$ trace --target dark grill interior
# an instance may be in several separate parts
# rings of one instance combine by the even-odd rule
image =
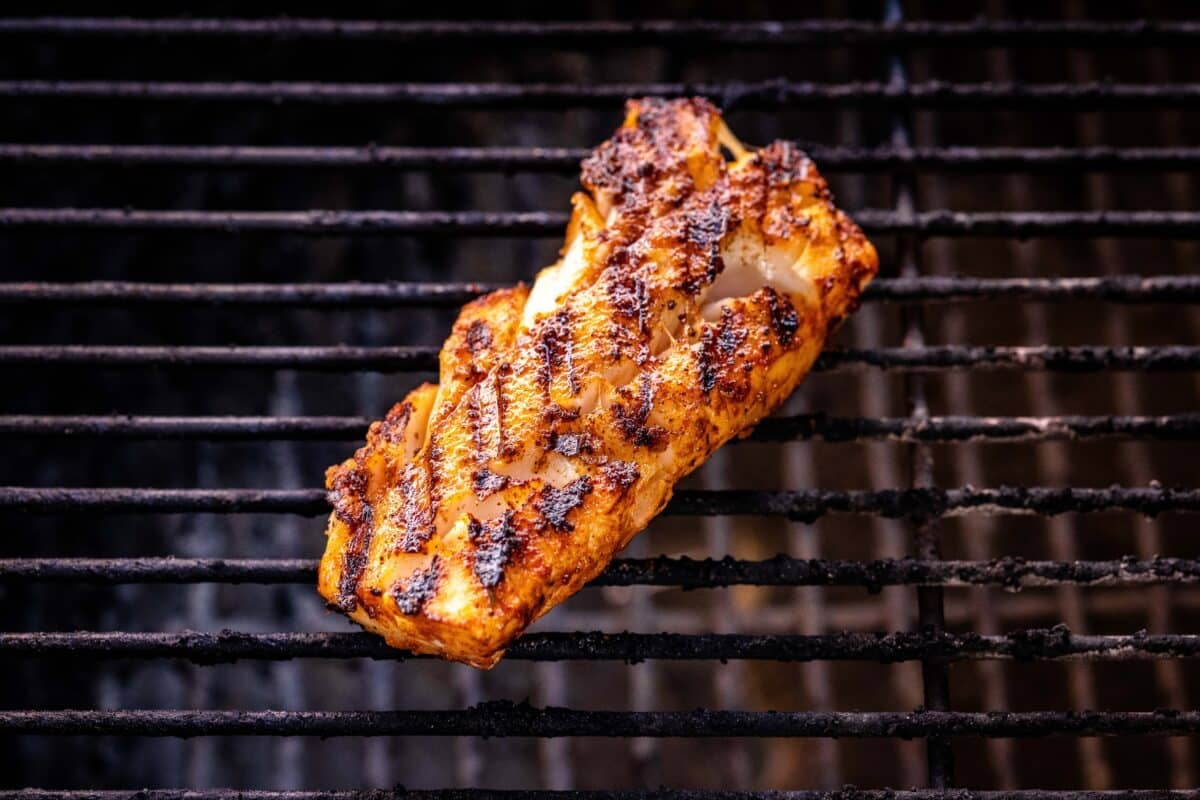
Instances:
[[[876,4],[782,4],[641,3],[642,21],[614,21],[599,8],[505,5],[506,20],[391,20],[394,7],[315,10],[311,16],[85,17],[89,9],[0,18],[0,372],[3,376],[0,571],[0,797],[75,800],[123,797],[268,800],[363,799],[398,785],[441,798],[578,789],[606,798],[793,790],[791,800],[831,797],[919,800],[952,785],[1029,800],[1090,800],[1113,788],[1130,797],[1198,796],[1200,569],[1195,542],[1200,337],[1196,166],[1200,164],[1200,27],[1189,4],[925,4]],[[731,128],[750,144],[789,137],[806,148],[880,249],[884,269],[863,307],[784,411],[711,459],[601,579],[542,620],[491,673],[394,652],[322,607],[313,585],[327,507],[320,478],[408,388],[428,378],[458,305],[554,260],[580,158],[618,124],[624,98],[703,93],[724,105]]]

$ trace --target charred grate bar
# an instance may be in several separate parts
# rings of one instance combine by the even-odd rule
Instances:
[[[679,738],[746,737],[827,737],[874,738],[1100,736],[1166,736],[1200,734],[1200,711],[1115,712],[995,712],[985,713],[934,711],[888,712],[803,712],[708,710],[686,711],[599,711],[518,705],[505,701],[493,701],[462,710],[404,711],[202,711],[198,710],[0,711],[0,733],[15,734],[180,737],[205,736],[430,736],[553,737],[566,736]]]
[[[921,660],[923,706],[935,712],[945,712],[949,707],[949,673],[945,660],[927,656]],[[934,736],[925,741],[928,785],[937,788],[946,788],[953,783],[954,757],[949,740],[943,736]],[[923,560],[941,560],[940,533],[936,514],[917,513],[911,516],[912,541],[911,552]],[[940,586],[918,586],[916,590],[917,622],[921,628],[940,636],[945,630],[944,593]],[[892,195],[896,213],[906,220],[914,218],[917,206],[917,184],[911,171],[901,170],[893,178]],[[916,443],[911,448],[911,487],[927,491],[935,486],[933,455],[927,443]],[[902,278],[917,279],[921,274],[921,242],[908,234],[896,238],[896,253]],[[906,308],[902,316],[904,349],[922,348],[926,341],[922,308]],[[930,415],[924,376],[912,375],[905,380],[906,401],[913,417],[923,420]],[[894,147],[904,148],[912,145],[911,122],[905,108],[892,113],[890,141]],[[888,85],[899,91],[907,91],[911,86],[903,53],[893,52],[888,59]],[[888,0],[884,9],[884,22],[898,24],[904,21],[903,0]]]
[[[40,17],[0,19],[0,34],[15,36],[226,37],[367,40],[371,39],[408,42],[459,41],[583,46],[609,44],[633,45],[740,44],[816,45],[873,44],[936,46],[998,45],[1027,46],[1051,44],[1105,46],[1185,45],[1200,39],[1200,25],[1188,21],[1136,20],[1107,22],[1093,21],[1034,21],[978,20],[963,22],[906,21],[897,23],[879,23],[851,20],[760,21],[652,20],[633,22],[587,21],[393,21],[284,18],[276,19],[140,19],[125,17]]]
[[[704,96],[728,110],[827,107],[831,105],[876,105],[917,108],[989,108],[998,106],[1059,111],[1067,104],[1073,110],[1191,107],[1200,97],[1200,84],[1135,84],[1100,82],[1028,84],[991,82],[961,83],[934,81],[897,86],[883,82],[824,84],[778,80],[714,83],[526,84],[504,83],[343,83],[290,81],[270,82],[169,82],[0,80],[0,97],[60,100],[206,101],[329,104],[363,103],[456,108],[527,109],[560,109],[568,107],[616,108],[630,97]]]
[[[557,212],[339,211],[335,210],[263,211],[138,210],[110,208],[4,208],[0,210],[0,228],[75,228],[209,232],[216,233],[263,232],[311,235],[394,235],[559,236],[568,222],[568,214]],[[925,237],[1087,237],[1108,236],[1128,238],[1163,237],[1200,238],[1200,212],[1181,211],[985,212],[961,212],[943,209],[907,214],[885,209],[861,209],[854,212],[855,221],[868,233],[910,234]]]
[[[1110,416],[992,417],[954,416],[882,418],[844,418],[813,414],[768,418],[757,425],[746,438],[730,442],[785,442],[814,439],[830,442],[885,440],[897,442],[1036,442],[1069,440],[1134,439],[1180,441],[1200,439],[1200,412],[1158,416]],[[185,417],[125,415],[99,416],[60,416],[0,415],[0,436],[37,438],[84,437],[133,440],[196,439],[215,441],[308,440],[359,441],[375,419],[368,417]]]
[[[437,371],[439,348],[416,346],[353,347],[347,346],[212,346],[0,345],[0,366],[47,367],[63,365],[117,367],[243,367],[340,371]],[[896,371],[931,371],[951,369],[997,370],[1046,370],[1066,372],[1137,371],[1192,371],[1200,368],[1200,346],[1133,347],[986,346],[942,345],[913,347],[825,350],[812,367],[814,372],[874,368]]]
[[[0,284],[0,303],[24,303],[31,302],[114,305],[161,304],[200,305],[239,305],[317,308],[384,308],[410,306],[456,306],[496,289],[502,285],[476,282],[300,283],[157,283],[116,281],[93,281],[76,283],[25,282]],[[1101,277],[1023,278],[922,277],[876,279],[867,287],[862,299],[874,302],[962,302],[983,300],[1092,301],[1128,303],[1200,303],[1200,277],[1164,275],[1149,276],[1125,275]]]
[[[946,660],[992,659],[1035,660],[1073,659],[1118,661],[1200,657],[1200,635],[1075,636],[1061,628],[1024,630],[1000,636],[906,633],[881,634],[841,633],[824,635],[650,634],[583,632],[528,634],[507,649],[506,659],[536,661],[600,660],[635,662],[646,660],[766,660],[792,662],[827,660],[894,662],[935,657]],[[427,657],[391,648],[375,636],[361,633],[261,633],[184,631],[177,633],[0,633],[0,657],[139,659],[179,659],[202,665],[248,660],[276,661],[303,658],[402,660]]]
[[[913,558],[866,561],[799,559],[781,555],[758,561],[663,556],[647,559],[617,559],[589,585],[594,587],[643,585],[676,586],[686,589],[715,588],[739,585],[778,586],[862,586],[873,592],[891,585],[966,586],[1001,586],[1008,589],[1074,584],[1110,587],[1200,582],[1200,560],[1158,557],[1150,560],[1127,559],[1107,561],[1032,561],[1011,557],[980,561],[919,560]],[[158,583],[177,584],[206,582],[270,584],[315,582],[318,562],[310,559],[202,559],[149,557],[100,559],[72,558],[0,559],[0,583],[34,582],[114,585],[130,583]]]
[[[321,308],[392,307],[456,307],[502,286],[498,284],[475,282],[416,282],[309,284],[221,284],[189,283],[167,284],[101,281],[72,284],[40,283],[16,283],[0,284],[0,303],[20,303],[35,302],[85,304],[242,305]],[[1152,297],[1172,282],[1161,284],[1148,278],[1149,283],[1144,289]],[[1132,297],[1142,290],[1131,285],[1129,289]],[[1195,290],[1200,300],[1200,280]],[[1169,291],[1163,291],[1164,296],[1174,295]],[[1121,289],[1111,287],[1120,295]]]
[[[1064,488],[1003,486],[995,488],[954,488],[913,487],[908,489],[759,491],[741,490],[683,490],[675,493],[664,514],[692,516],[733,515],[783,517],[799,521],[811,521],[833,512],[883,515],[890,518],[956,516],[968,513],[1013,513],[1050,515],[1120,510],[1148,514],[1200,511],[1200,489],[1176,489],[1157,487]],[[319,517],[330,510],[324,490],[100,488],[47,488],[0,486],[0,508],[47,513],[85,512],[186,513],[286,513]]]
[[[681,789],[661,787],[653,790],[588,790],[396,789],[288,791],[215,789],[211,790],[46,790],[40,789],[0,790],[0,798],[7,800],[399,800],[406,798],[413,800],[1192,800],[1200,795],[1200,790],[1121,790],[1117,791],[1023,790],[1018,791],[932,790],[867,790],[850,787],[834,791],[808,790],[772,790],[758,791]]]
[[[680,789],[662,787],[651,790],[589,790],[397,789],[284,791],[219,789],[199,790],[158,789],[124,790],[52,790],[38,789],[0,790],[0,800],[1193,800],[1200,796],[1200,790],[1018,790],[1010,791],[861,789],[849,786],[839,790],[765,790],[761,791]]]
[[[392,789],[288,791],[215,789],[203,790],[156,789],[126,790],[52,790],[36,789],[0,790],[0,800],[1195,800],[1200,797],[1200,790],[1029,790],[999,791],[912,789],[908,790],[864,789],[849,786],[839,790],[771,790],[755,791],[660,788],[648,790],[535,790],[451,789],[424,790],[403,788]]]
[[[574,175],[591,150],[579,148],[461,147],[427,147],[367,146],[359,147],[121,145],[97,144],[13,144],[0,144],[0,161],[23,165],[42,166],[119,165],[220,168],[274,167],[383,167],[419,171],[454,171],[551,172]],[[801,142],[796,145],[819,163],[823,172],[886,171],[901,167],[925,170],[997,172],[1059,170],[1064,171],[1097,170],[1111,171],[1172,170],[1194,169],[1200,162],[1200,148],[1186,147],[1159,148],[1143,147],[969,147],[851,148]]]

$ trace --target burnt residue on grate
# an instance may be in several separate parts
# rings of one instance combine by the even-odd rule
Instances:
[[[821,660],[873,661],[883,663],[934,658],[943,660],[1010,659],[1021,661],[1067,659],[1100,660],[1145,660],[1169,658],[1200,659],[1200,636],[1186,635],[1074,635],[1063,625],[1048,629],[1031,629],[996,635],[935,633],[931,631],[893,634],[843,633],[820,635],[684,634],[651,634],[584,632],[528,634],[506,650],[506,659],[538,661],[608,660],[635,663],[646,660],[763,660],[793,662]],[[228,631],[213,633],[186,631],[178,633],[26,633],[0,634],[0,647],[8,657],[123,659],[180,659],[203,665],[249,660],[286,660],[296,658],[368,658],[382,660],[404,660],[428,657],[389,647],[379,638],[365,633],[292,633],[262,634]]]

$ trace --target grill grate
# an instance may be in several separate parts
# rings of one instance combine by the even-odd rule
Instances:
[[[69,272],[114,280],[4,279],[0,299],[21,321],[59,314],[296,313],[361,344],[217,344],[187,336],[186,343],[110,344],[80,328],[52,323],[30,337],[8,325],[0,369],[35,379],[49,371],[132,375],[155,367],[160,389],[201,367],[223,399],[197,413],[75,411],[60,401],[2,410],[0,436],[49,462],[71,451],[149,441],[196,460],[198,468],[166,473],[174,488],[131,486],[99,463],[83,489],[44,466],[26,486],[0,486],[0,511],[13,525],[82,527],[106,557],[81,556],[69,533],[50,539],[59,551],[5,547],[0,587],[35,599],[24,631],[0,632],[0,657],[27,667],[81,658],[96,665],[96,688],[69,711],[41,681],[0,716],[0,736],[46,742],[41,758],[80,736],[117,764],[126,740],[200,737],[186,758],[190,800],[228,800],[235,791],[205,789],[218,771],[214,736],[282,737],[275,770],[248,772],[298,790],[316,737],[363,737],[362,770],[369,784],[384,787],[401,775],[389,737],[457,737],[455,780],[472,787],[489,782],[492,757],[474,738],[540,737],[540,787],[612,784],[561,737],[628,738],[636,785],[659,785],[675,739],[731,738],[717,752],[740,790],[572,791],[570,797],[612,800],[659,795],[700,800],[926,800],[970,774],[977,741],[999,789],[1023,785],[1022,738],[1060,736],[1078,747],[1083,790],[957,791],[964,800],[1102,800],[1117,782],[1118,758],[1097,737],[1164,740],[1173,800],[1197,796],[1187,739],[1200,732],[1183,671],[1200,653],[1200,636],[1172,629],[1200,608],[1200,560],[1175,556],[1161,515],[1200,512],[1200,489],[1159,484],[1155,449],[1200,439],[1194,395],[1155,415],[1140,382],[1200,371],[1200,346],[1178,343],[1177,325],[1151,344],[1134,346],[1136,317],[1152,304],[1171,311],[1200,302],[1200,277],[1170,274],[1194,261],[1200,223],[1184,174],[1200,164],[1182,122],[1200,99],[1200,83],[1168,80],[1165,50],[1200,40],[1195,21],[906,20],[899,0],[888,0],[878,20],[574,22],[405,22],[309,19],[0,18],[0,38],[58,49],[99,43],[302,45],[401,43],[418,49],[466,43],[496,50],[667,51],[636,83],[617,70],[556,77],[503,69],[487,80],[380,79],[217,76],[200,82],[160,75],[0,76],[0,102],[128,115],[170,113],[258,107],[478,115],[490,127],[501,113],[603,109],[605,123],[626,96],[704,94],[737,112],[835,109],[841,144],[804,144],[826,172],[888,178],[882,197],[847,178],[854,216],[887,247],[888,275],[871,286],[854,346],[829,350],[815,368],[864,399],[858,416],[827,416],[807,397],[713,461],[701,487],[680,490],[663,520],[697,516],[708,558],[627,555],[595,581],[601,601],[582,596],[553,616],[565,630],[531,632],[507,658],[538,663],[537,706],[495,700],[492,680],[390,649],[365,633],[322,630],[310,590],[317,561],[278,555],[310,547],[299,519],[327,513],[323,491],[304,488],[308,450],[358,438],[397,383],[436,368],[441,313],[508,281],[484,256],[466,271],[447,255],[462,239],[483,238],[531,264],[526,242],[560,235],[567,216],[557,211],[385,210],[391,195],[313,195],[302,210],[135,209],[66,192],[62,200],[0,197],[0,244],[21,255],[53,237],[143,237],[157,257],[233,239],[244,253],[322,251],[310,276],[279,269],[285,281],[147,282],[122,273],[122,256],[78,259]],[[161,181],[182,172],[209,175],[215,197],[255,198],[244,176],[368,167],[403,178],[426,207],[431,180],[516,180],[518,207],[541,190],[523,180],[573,175],[585,151],[574,147],[417,145],[48,143],[28,134],[0,147],[0,171],[66,177],[120,169]],[[814,739],[815,784],[832,788],[856,768],[842,753],[876,740],[923,739],[929,774],[913,770],[911,749],[897,749],[897,773],[929,790],[774,791],[791,750],[749,750],[755,739]],[[680,54],[717,45],[781,55],[815,47],[837,67],[829,80],[799,81],[735,68],[733,79],[685,69]],[[959,114],[999,113],[1013,132],[1023,127],[1017,112],[1071,114],[1078,144],[939,145]],[[950,82],[933,65],[976,48],[1071,48],[1068,74],[1025,84],[1000,49]],[[884,709],[848,711],[831,662],[895,665]],[[1106,710],[1105,668],[1144,664],[1168,710]],[[767,712],[756,699],[756,665],[800,663],[807,710]],[[867,451],[872,489],[823,488],[811,465],[833,444]],[[215,444],[271,450],[278,488],[231,488]],[[1048,711],[1021,710],[1011,675],[1062,663],[1067,698]],[[1064,448],[1112,444],[1123,484],[1082,489]],[[745,450],[782,445],[786,489],[734,488]],[[314,659],[325,687],[352,682],[340,662],[365,658],[364,693],[325,711],[293,659]],[[374,247],[395,247],[407,281],[327,282]],[[116,598],[90,630],[60,631],[53,590]],[[1050,310],[1086,307],[1104,323],[1101,344],[1054,345]],[[140,700],[131,672],[191,664],[184,701]],[[1019,309],[1018,344],[968,345],[975,308]],[[298,388],[308,372],[337,373],[360,401],[352,414],[332,414]],[[1066,182],[1087,174],[1086,209],[1040,211],[1032,187],[1044,174]],[[1106,413],[1074,413],[1056,379],[1089,373],[1111,382]],[[1126,147],[1101,121],[1130,111],[1166,119],[1164,142]],[[952,275],[979,238],[1011,246],[1010,272],[999,277]],[[648,711],[680,679],[672,664],[702,664],[705,707]],[[1102,78],[1106,57],[1160,48],[1152,82]],[[264,661],[273,696],[229,692],[210,671]],[[1033,412],[996,414],[979,381],[1015,373]],[[1035,450],[1020,485],[985,485],[996,469],[983,446]],[[1118,180],[1135,175],[1171,186],[1169,211],[1120,202]],[[828,558],[811,522],[850,513],[861,543]],[[1000,177],[1004,210],[967,210],[949,185]],[[795,554],[718,557],[739,547],[742,516],[775,517],[751,529]],[[0,800],[114,800],[133,791],[0,789]],[[623,669],[629,711],[576,668],[578,662]],[[1027,558],[1002,556],[1006,533],[1044,530],[1047,553]],[[237,791],[253,800],[360,800],[367,792]],[[148,524],[178,533],[182,557],[144,554]],[[982,711],[962,710],[958,671],[964,663],[981,677]],[[186,593],[187,613],[160,621],[149,586]],[[469,789],[404,795],[556,798],[561,792]],[[246,615],[229,612],[226,594],[243,585],[270,598]],[[857,74],[835,49],[862,44],[883,76]],[[725,588],[696,604],[655,601],[654,591]],[[1097,276],[1045,276],[1047,263],[1096,265]],[[229,408],[268,385],[269,415]],[[1171,257],[1131,261],[1128,249],[1167,242]],[[1114,513],[1143,515],[1121,537],[1108,534]],[[223,138],[260,138],[233,113]],[[1150,631],[1105,629],[1106,617],[1141,620]],[[387,327],[376,311],[413,313],[411,326]],[[250,557],[224,557],[223,524]],[[991,590],[1043,590],[1002,603]],[[137,791],[149,800],[177,800],[179,790]],[[117,514],[129,536],[91,522]],[[1062,246],[1086,259],[1052,260]],[[883,597],[844,601],[861,588]],[[270,546],[245,545],[268,529]],[[112,134],[80,127],[93,142]]]
[[[325,104],[384,103],[391,105],[501,109],[519,107],[545,109],[584,107],[612,108],[628,98],[642,96],[667,97],[699,95],[715,99],[727,110],[819,107],[840,104],[926,108],[991,108],[998,105],[1034,109],[1054,108],[1065,102],[1079,109],[1189,107],[1200,98],[1200,85],[1180,84],[1161,85],[1119,84],[1101,82],[1023,85],[993,82],[974,84],[934,81],[900,86],[893,83],[867,82],[825,85],[776,79],[761,82],[574,84],[451,84],[279,82],[267,83],[233,82],[43,81],[0,81],[0,98],[27,98],[185,101],[288,102]]]
[[[1064,628],[1024,630],[1000,636],[906,633],[882,635],[849,633],[801,636],[726,634],[721,635],[564,633],[530,634],[506,653],[509,659],[539,661],[590,660],[640,661],[645,660],[765,660],[803,662],[834,659],[895,662],[936,657],[943,660],[992,659],[1148,660],[1200,657],[1200,635],[1075,636]],[[244,659],[281,660],[297,658],[371,658],[391,661],[422,657],[393,650],[367,634],[341,633],[284,634],[212,633],[188,631],[179,633],[37,633],[0,635],[0,645],[21,655],[151,659],[175,657],[203,665]]]

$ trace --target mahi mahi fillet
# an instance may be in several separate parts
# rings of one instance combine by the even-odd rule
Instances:
[[[397,647],[490,668],[529,624],[593,579],[668,502],[675,484],[719,447],[780,406],[807,372],[833,329],[856,307],[861,290],[877,271],[877,253],[856,225],[834,206],[826,183],[806,156],[785,141],[747,150],[729,133],[717,109],[703,99],[629,101],[624,125],[586,160],[560,260],[539,273],[534,284],[494,292],[465,306],[441,351],[439,385],[422,384],[369,429],[366,445],[326,474],[332,513],[318,587],[329,603]]]

